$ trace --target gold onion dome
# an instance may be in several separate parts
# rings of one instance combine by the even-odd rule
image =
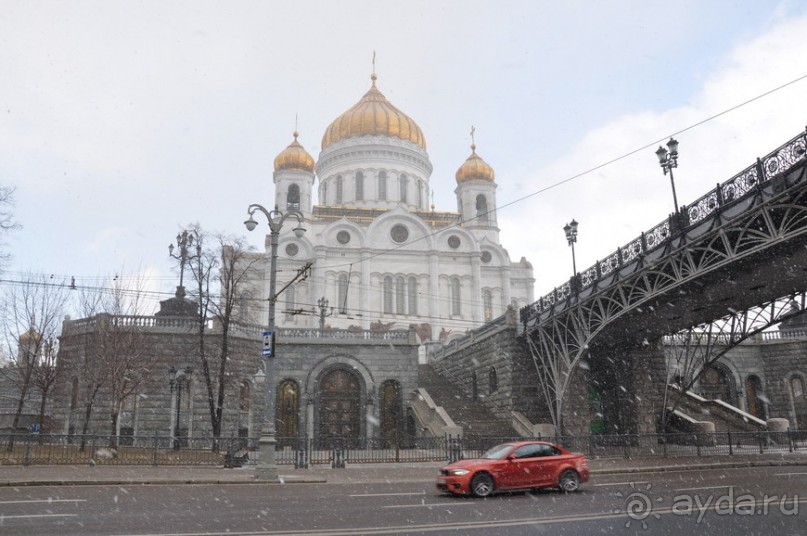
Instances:
[[[300,170],[309,172],[313,172],[315,164],[313,157],[309,154],[297,140],[299,134],[296,130],[293,134],[294,139],[292,143],[280,153],[277,156],[274,161],[274,167],[275,171],[288,170]]]
[[[335,119],[328,127],[323,137],[321,146],[323,150],[333,144],[344,139],[363,136],[383,136],[399,138],[413,143],[426,150],[426,143],[421,129],[412,119],[392,105],[377,88],[375,82],[377,78],[374,72],[371,77],[372,85],[369,91],[363,96],[359,102]]]
[[[455,176],[457,183],[462,183],[472,181],[480,181],[495,182],[495,173],[491,166],[487,164],[484,160],[475,153],[476,145],[471,144],[472,153],[460,167],[457,171]]]

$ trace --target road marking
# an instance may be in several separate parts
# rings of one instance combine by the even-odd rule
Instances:
[[[412,492],[410,493],[390,493],[368,494],[359,494],[349,495],[349,497],[372,497],[395,496],[421,496],[425,495],[425,492]]]
[[[775,476],[783,476],[802,475],[807,475],[807,473],[803,472],[795,472],[793,473],[779,473],[772,475]]]
[[[441,503],[429,503],[406,505],[391,505],[385,506],[382,508],[414,508],[433,507],[450,506],[467,505],[471,505],[475,503],[468,501],[470,502],[463,502]]]
[[[14,504],[37,503],[51,503],[74,502],[87,502],[87,500],[81,499],[43,499],[39,500],[20,500],[4,501],[0,501],[0,504]]]
[[[688,488],[679,488],[674,491],[678,492],[683,491],[693,491],[713,489],[723,489],[731,487],[730,485],[723,485],[719,486],[698,487]]]
[[[591,486],[625,486],[625,485],[629,486],[644,485],[650,482],[641,481],[637,482],[638,481],[632,481],[630,482],[607,483],[593,484]]]
[[[78,514],[39,514],[17,515],[4,515],[0,514],[0,519],[22,519],[41,518],[64,517],[77,517]]]

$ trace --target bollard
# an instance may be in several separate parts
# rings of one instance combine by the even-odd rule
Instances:
[[[336,439],[332,447],[332,468],[345,468],[346,464],[345,465],[344,451],[342,447],[341,440]]]

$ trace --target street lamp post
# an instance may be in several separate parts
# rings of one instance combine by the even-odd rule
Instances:
[[[669,172],[674,202],[676,219],[680,219],[680,211],[677,199],[673,173],[672,169],[677,167],[678,155],[678,141],[671,137],[667,144],[667,149],[661,146],[657,149],[656,154],[659,160],[659,163],[663,170],[665,175]]]
[[[302,213],[295,211],[284,213],[276,209],[271,211],[258,204],[251,204],[248,208],[249,218],[243,223],[250,232],[258,226],[253,216],[255,212],[260,212],[266,217],[270,231],[271,252],[270,257],[270,273],[268,325],[268,330],[274,338],[275,326],[276,278],[277,252],[280,232],[286,220],[292,217],[297,220],[298,226],[293,229],[295,236],[302,237],[306,230],[302,227],[303,221]],[[275,416],[273,387],[275,382],[273,366],[275,356],[265,355],[266,396],[263,422],[259,444],[260,457],[256,472],[256,480],[278,481],[278,475],[275,454],[276,441],[275,434]]]
[[[173,434],[173,446],[174,450],[180,450],[180,415],[182,391],[182,386],[184,382],[190,382],[190,378],[193,370],[190,366],[186,367],[184,371],[178,371],[173,365],[169,370],[169,379],[170,391],[172,394],[176,386],[177,393],[176,397],[175,420]]]
[[[169,256],[180,261],[180,283],[176,291],[176,297],[181,299],[185,297],[184,280],[184,272],[185,266],[188,262],[201,256],[201,244],[196,233],[189,233],[186,229],[182,233],[177,235],[176,241],[179,252],[178,256],[173,254],[174,248],[174,244],[168,244]],[[189,249],[193,244],[195,240],[196,244],[196,256],[189,255]]]
[[[573,219],[571,222],[566,224],[563,229],[565,233],[568,244],[571,247],[573,264],[573,276],[572,280],[573,290],[577,291],[577,278],[576,263],[574,245],[577,241],[578,227],[578,223]]]

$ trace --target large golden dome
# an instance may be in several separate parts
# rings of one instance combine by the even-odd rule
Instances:
[[[315,163],[313,158],[303,147],[297,140],[299,134],[296,130],[293,134],[294,139],[292,143],[280,153],[277,156],[274,161],[274,167],[275,171],[288,170],[300,170],[309,172],[313,172]]]
[[[472,181],[480,181],[495,182],[495,173],[491,166],[487,164],[484,160],[475,153],[476,145],[471,144],[472,153],[460,167],[457,171],[455,176],[457,183],[462,183]]]
[[[410,118],[391,104],[377,88],[375,82],[377,78],[374,73],[371,77],[372,86],[360,101],[333,121],[328,127],[323,137],[321,146],[322,150],[341,140],[354,137],[367,136],[385,136],[399,138],[413,143],[426,150],[426,142],[420,127]]]

